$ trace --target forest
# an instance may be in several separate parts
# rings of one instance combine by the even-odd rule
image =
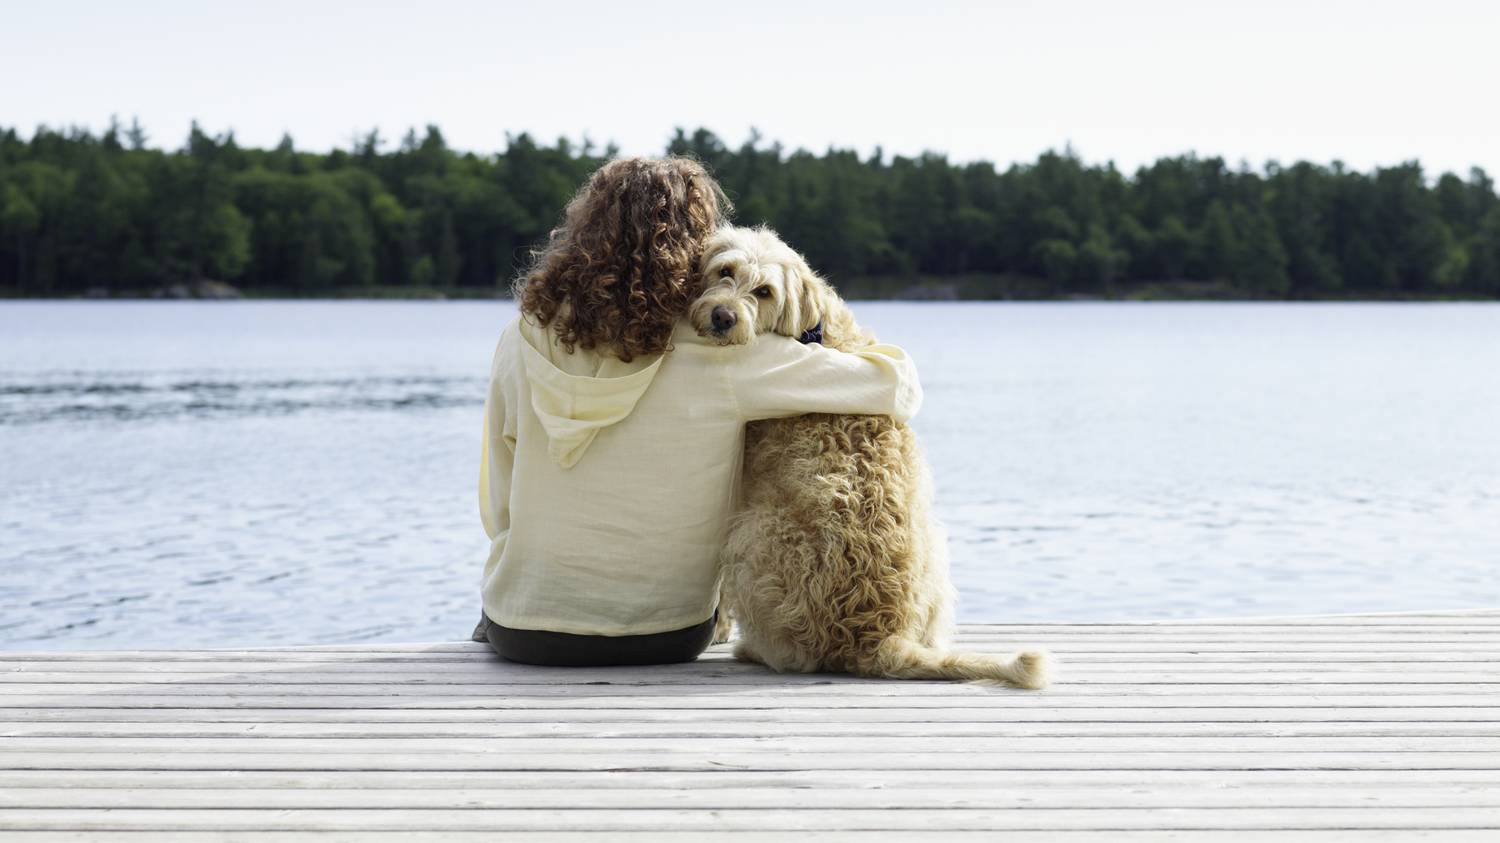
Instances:
[[[790,151],[755,134],[736,147],[703,129],[676,132],[664,151],[694,156],[711,168],[735,204],[737,224],[770,224],[844,292],[852,297],[1372,299],[1500,297],[1500,200],[1487,173],[1428,175],[1416,161],[1359,172],[1334,163],[1232,165],[1219,157],[1169,156],[1131,172],[1083,161],[1069,149],[1001,168],[987,161],[955,162],[936,152],[910,157],[842,150]],[[565,139],[543,144],[526,134],[507,136],[503,152],[485,153],[452,149],[435,125],[390,141],[371,131],[341,150],[304,152],[287,136],[273,149],[242,148],[231,133],[210,134],[195,125],[180,149],[153,145],[141,125],[112,122],[106,131],[38,128],[27,138],[13,128],[0,131],[0,295],[16,297],[147,296],[209,280],[231,284],[250,297],[501,295],[587,174],[617,150]]]

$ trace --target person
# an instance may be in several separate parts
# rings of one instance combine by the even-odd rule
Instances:
[[[493,357],[484,420],[479,496],[482,521],[491,543],[482,578],[483,616],[473,635],[511,662],[570,666],[668,663],[694,660],[710,643],[716,615],[720,548],[734,504],[746,422],[814,412],[887,414],[904,421],[917,411],[922,395],[913,364],[902,350],[885,344],[854,355],[769,334],[742,346],[724,347],[698,335],[683,317],[699,288],[695,270],[705,241],[724,220],[728,204],[714,179],[692,159],[618,159],[601,166],[566,207],[563,220],[514,286],[520,314],[503,330]]]

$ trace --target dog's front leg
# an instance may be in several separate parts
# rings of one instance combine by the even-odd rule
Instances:
[[[733,627],[733,618],[731,617],[729,596],[727,583],[721,584],[712,641],[713,645],[726,643],[731,639]]]

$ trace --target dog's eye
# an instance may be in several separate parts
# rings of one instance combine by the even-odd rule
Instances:
[[[726,265],[721,268],[720,278],[730,278],[734,277],[734,270],[732,266]]]
[[[764,299],[770,297],[772,292],[770,286],[762,286],[754,289],[754,295],[759,298]]]

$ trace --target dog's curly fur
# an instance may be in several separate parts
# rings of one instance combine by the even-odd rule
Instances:
[[[946,650],[954,593],[948,575],[947,539],[931,515],[932,480],[912,430],[888,417],[818,414],[754,423],[747,429],[742,510],[733,519],[723,555],[727,599],[740,631],[735,656],[785,672],[845,672],[861,676],[906,679],[1001,680],[1027,689],[1046,686],[1050,657],[1032,649],[1005,658]],[[876,342],[832,289],[769,229],[723,228],[709,239],[700,267],[705,290],[689,308],[689,318],[701,334],[726,345],[746,343],[764,331],[795,337],[822,322],[822,344],[853,352]],[[724,306],[736,315],[733,326],[716,328],[711,314]]]

